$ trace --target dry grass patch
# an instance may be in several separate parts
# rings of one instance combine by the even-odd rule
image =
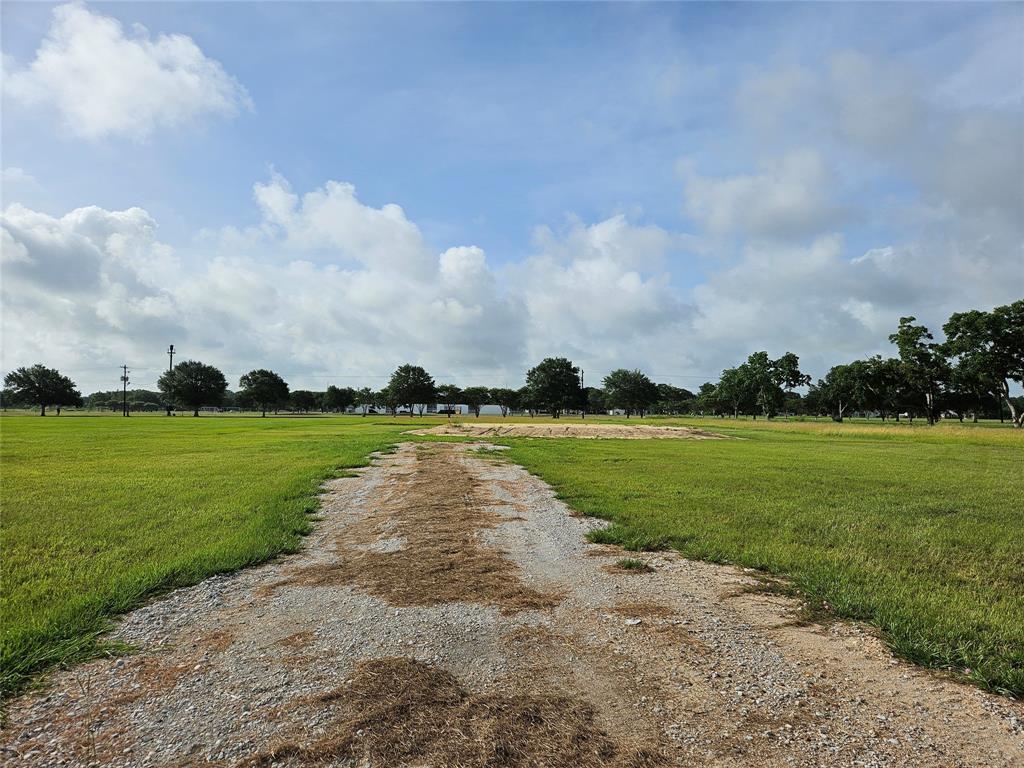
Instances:
[[[469,693],[452,674],[406,657],[362,662],[346,685],[318,698],[322,704],[340,707],[331,734],[307,746],[286,742],[242,764],[249,767],[268,766],[280,761],[319,764],[342,760],[363,760],[374,766],[429,765],[469,768],[497,766],[531,768],[646,768],[664,764],[664,758],[656,751],[619,742],[595,724],[595,710],[589,705],[565,694],[541,691],[525,693]]]
[[[304,648],[312,642],[314,635],[312,631],[302,630],[291,634],[279,640],[278,644],[287,648],[296,649]]]
[[[645,601],[618,602],[612,609],[617,614],[628,617],[647,618],[665,618],[676,616],[677,612],[673,609],[659,603]]]
[[[397,606],[421,606],[452,602],[472,602],[498,606],[505,613],[556,606],[560,597],[528,587],[520,580],[518,567],[497,550],[481,543],[478,532],[509,520],[492,509],[503,504],[462,471],[453,446],[421,446],[409,459],[410,464],[393,473],[394,481],[373,500],[371,514],[346,529],[337,542],[338,560],[302,568],[273,586],[291,585],[320,586],[350,583]],[[405,539],[405,547],[397,551],[374,551],[371,547],[383,533],[388,537]]]

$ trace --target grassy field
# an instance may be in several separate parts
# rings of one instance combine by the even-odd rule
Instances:
[[[948,667],[988,688],[1024,696],[1024,435],[1012,429],[988,429],[977,426],[913,426],[714,420],[678,420],[745,439],[733,441],[581,441],[511,440],[510,457],[551,483],[563,499],[577,510],[614,521],[598,539],[636,548],[674,547],[694,558],[735,563],[787,576],[814,606],[827,602],[830,612],[876,624],[896,652],[925,666]]]
[[[0,573],[0,694],[15,690],[33,673],[60,662],[70,662],[97,652],[96,637],[107,625],[107,617],[129,609],[149,593],[197,581],[213,573],[236,569],[295,548],[308,526],[307,513],[315,508],[315,491],[322,480],[341,469],[362,465],[366,454],[389,445],[406,425],[392,426],[369,419],[132,417],[64,415],[58,419],[8,415],[0,419],[2,531]]]
[[[694,557],[739,563],[787,576],[811,600],[840,614],[874,622],[898,652],[922,664],[952,668],[991,688],[1024,695],[1024,435],[1007,428],[800,422],[684,421],[746,439],[729,441],[509,440],[511,457],[549,481],[575,509],[615,521],[605,538],[632,547],[673,546]],[[394,442],[410,421],[379,418],[224,418],[77,416],[44,419],[8,415],[0,418],[2,530],[0,617],[0,683],[5,693],[16,689],[35,671],[96,652],[96,637],[112,615],[124,611],[150,594],[293,549],[306,529],[318,482],[343,468],[360,465],[368,453]]]

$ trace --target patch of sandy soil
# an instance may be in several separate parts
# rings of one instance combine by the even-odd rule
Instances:
[[[9,766],[400,766],[642,768],[653,766],[1024,766],[1024,706],[897,661],[870,632],[852,625],[804,626],[795,601],[748,590],[756,581],[740,569],[691,562],[669,553],[629,555],[646,561],[652,571],[615,569],[621,550],[587,543],[583,535],[600,523],[573,516],[544,483],[479,444],[405,444],[356,476],[328,483],[319,521],[301,553],[176,592],[128,615],[112,637],[141,647],[135,656],[94,661],[53,675],[42,690],[13,701],[0,740],[0,761]]]
[[[730,439],[723,435],[688,427],[661,426],[641,424],[588,424],[580,422],[557,424],[451,422],[429,428],[411,430],[409,434],[430,436],[436,435],[479,437],[521,437],[603,439]]]

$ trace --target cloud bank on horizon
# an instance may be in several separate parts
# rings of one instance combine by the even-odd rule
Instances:
[[[233,379],[253,367],[276,368],[296,386],[321,389],[329,383],[378,386],[400,362],[420,362],[438,378],[460,384],[518,385],[526,368],[548,354],[570,356],[595,380],[613,367],[636,367],[691,390],[755,350],[795,351],[816,376],[837,362],[889,349],[886,339],[901,315],[914,314],[938,329],[950,312],[1003,304],[1024,297],[1024,61],[1016,45],[1024,32],[1022,7],[990,9],[906,56],[837,44],[797,56],[763,53],[756,65],[715,74],[729,57],[695,49],[680,60],[676,45],[623,64],[633,94],[547,93],[514,65],[492,70],[492,100],[476,102],[472,82],[458,90],[463,103],[438,97],[429,82],[418,88],[430,109],[473,112],[439,129],[408,125],[403,138],[423,155],[449,151],[430,189],[410,170],[407,205],[401,160],[386,169],[392,184],[364,199],[362,177],[315,176],[328,152],[299,112],[289,133],[260,133],[264,114],[280,96],[237,51],[229,51],[247,77],[188,35],[133,26],[79,3],[57,6],[23,59],[4,53],[5,152],[2,225],[2,368],[42,361],[72,375],[86,391],[113,388],[121,361],[136,368],[135,384],[153,386],[171,342],[183,356],[216,364]],[[425,199],[440,196],[461,152],[495,151],[486,127],[525,107],[519,139],[527,153],[548,151],[566,186],[524,173],[490,177],[494,202],[471,232],[454,207],[440,217]],[[126,153],[145,179],[125,165],[122,189],[96,185],[97,201],[70,205],[59,172],[40,155],[73,153],[67,167],[93,167],[100,177]],[[246,198],[230,218],[211,224],[190,208],[209,185]],[[203,175],[178,180],[169,166],[193,145],[203,152]],[[563,123],[591,155],[587,168],[564,162],[563,135],[550,122]],[[698,131],[681,128],[666,139],[656,130],[685,124],[696,99],[710,99]],[[654,166],[663,168],[672,194],[637,192]],[[309,132],[309,160],[279,173],[277,153],[291,157]],[[221,146],[250,143],[262,160],[245,164]],[[344,114],[359,113],[358,95],[331,90],[321,96],[346,101]],[[529,212],[511,202],[524,190],[540,189]],[[670,9],[653,7],[634,23],[645,29]],[[99,201],[123,198],[137,187],[141,198],[121,207]],[[149,185],[165,170],[167,185],[157,197]],[[389,86],[399,94],[418,91],[412,80]],[[378,126],[368,106],[367,147]],[[614,175],[590,175],[606,159]],[[318,47],[312,45],[305,67],[315,69]],[[633,157],[638,167],[623,172],[620,159]],[[468,131],[464,149],[448,134]],[[608,12],[581,6],[574,14]]]

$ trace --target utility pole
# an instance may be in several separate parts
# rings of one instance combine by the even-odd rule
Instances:
[[[175,352],[174,345],[170,344],[168,349],[169,361],[169,366],[168,371],[169,373],[173,371],[173,359]],[[168,402],[166,413],[167,417],[172,415],[172,405]]]
[[[580,370],[580,383],[581,391],[583,399],[582,406],[582,414],[581,418],[585,419],[586,413],[587,402],[586,391],[584,383],[584,372],[582,368]]]
[[[128,369],[126,364],[122,366],[123,372],[121,379],[123,386],[123,398],[122,402],[123,410],[123,416],[127,417],[130,415],[128,410],[127,401],[127,386],[129,382]]]

